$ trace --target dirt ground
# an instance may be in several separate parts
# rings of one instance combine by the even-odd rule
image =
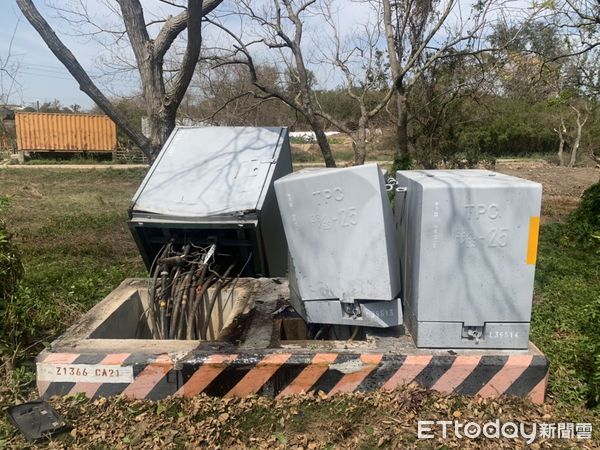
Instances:
[[[583,192],[590,186],[600,180],[600,169],[589,167],[579,167],[573,168],[559,167],[542,160],[499,160],[496,165],[496,170],[506,174],[516,176],[541,183],[543,187],[542,208],[542,218],[544,222],[560,220],[564,220],[571,211],[576,207]]]
[[[564,220],[577,205],[583,191],[596,182],[600,181],[600,169],[592,167],[579,167],[573,168],[559,167],[542,160],[512,159],[498,159],[494,170],[507,174],[520,177],[541,183],[543,185],[542,216],[544,222]],[[135,165],[126,165],[89,164],[85,165],[17,165],[8,167],[23,170],[63,169],[67,170],[112,169],[128,169],[137,168],[141,170],[149,166],[143,164]],[[317,166],[322,164],[322,159],[314,162],[294,161],[295,170],[308,166]],[[379,163],[386,167],[390,164],[386,159],[390,155],[382,155]],[[304,146],[308,147],[311,144],[293,144],[294,149]]]
[[[552,405],[537,406],[515,398],[499,400],[468,397],[451,397],[409,386],[401,390],[328,396],[324,394],[306,394],[274,399],[254,396],[228,399],[200,396],[187,399],[173,398],[157,402],[129,400],[123,398],[88,400],[78,397],[54,398],[52,404],[71,426],[71,431],[58,436],[49,442],[49,448],[112,448],[116,449],[135,448],[191,449],[196,448],[225,449],[290,449],[297,450],[378,449],[472,449],[559,448],[598,449],[595,439],[558,438],[550,439],[541,437],[535,426],[540,423],[575,422],[584,421],[573,411],[569,413]],[[418,439],[418,424],[420,420],[453,422],[459,424],[514,423],[535,435],[535,441],[529,443],[522,437],[486,438],[482,435],[476,438],[468,438],[455,432],[455,425],[451,426],[445,437],[439,425],[431,427],[431,439]],[[17,447],[22,441],[17,437],[7,444]],[[593,431],[599,424],[591,418]]]
[[[503,173],[541,183],[543,187],[542,208],[542,222],[561,221],[565,219],[571,211],[575,209],[583,192],[590,186],[600,180],[600,169],[592,167],[579,167],[571,168],[558,166],[539,159],[498,159],[494,170]],[[387,169],[391,166],[392,155],[381,154],[377,162]],[[317,162],[293,162],[296,169],[321,165],[321,160]],[[340,167],[347,166],[348,162],[338,161]],[[297,149],[303,145],[308,148],[309,144],[294,145]]]

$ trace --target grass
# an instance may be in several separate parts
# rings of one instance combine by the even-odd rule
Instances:
[[[32,354],[39,352],[43,345],[65,330],[74,320],[101,299],[125,278],[144,274],[143,267],[126,225],[126,211],[128,202],[144,174],[145,170],[59,171],[12,169],[8,168],[0,171],[0,185],[10,204],[6,222],[21,253],[25,272],[18,294],[10,308],[6,308],[0,338],[0,346],[3,356],[11,355],[13,365],[30,364]]]
[[[533,309],[531,340],[550,358],[552,366],[549,382],[549,392],[558,401],[570,404],[587,403],[594,406],[598,403],[597,393],[598,387],[594,388],[592,379],[594,371],[595,361],[600,352],[599,332],[600,328],[600,255],[597,251],[584,248],[572,241],[564,231],[565,224],[548,224],[542,228],[536,283],[536,303]]]
[[[80,153],[69,153],[65,152],[57,153],[37,153],[30,157],[26,157],[23,163],[13,158],[7,153],[4,154],[0,153],[0,162],[4,159],[8,159],[8,165],[33,165],[37,166],[41,165],[45,166],[60,165],[121,165],[142,163],[141,158],[132,150],[130,159],[118,155],[114,160],[111,152],[86,154]]]
[[[313,163],[316,165],[323,165],[323,158],[317,146],[313,145],[308,150],[292,147],[292,161],[295,163]],[[333,147],[332,150],[336,163],[340,166],[354,162],[354,154],[352,150],[344,147],[348,146],[340,146],[340,148]],[[367,161],[389,161],[393,160],[393,154],[389,153],[376,153],[372,152],[367,154]]]
[[[0,409],[35,395],[33,356],[127,277],[146,275],[143,265],[126,225],[128,203],[144,175],[145,169],[65,170],[15,169],[0,169],[0,196],[8,197],[7,225],[22,256],[25,272],[18,294],[1,308],[0,351]],[[600,255],[597,245],[573,237],[570,223],[548,223],[541,230],[531,337],[551,361],[548,410],[532,406],[526,402],[506,399],[477,406],[476,400],[453,397],[442,399],[427,393],[416,405],[399,410],[393,417],[402,419],[406,413],[434,419],[437,402],[446,402],[466,413],[470,407],[497,418],[514,407],[514,417],[542,420],[542,416],[550,413],[555,422],[574,421],[592,422],[600,430],[600,408],[597,401],[600,369]],[[346,443],[355,448],[371,448],[381,442],[409,445],[415,437],[413,429],[394,437],[394,431],[399,425],[388,417],[397,407],[398,398],[380,399],[374,395],[368,398],[347,396],[334,401],[315,398],[301,405],[260,402],[238,415],[230,412],[216,443],[234,445],[237,439],[251,447],[253,436],[268,437],[273,447],[298,444],[296,436],[306,436],[319,442],[319,448]],[[112,448],[120,442],[151,442],[170,433],[164,424],[178,424],[191,408],[199,408],[196,422],[180,430],[193,436],[200,424],[216,424],[231,405],[225,400],[205,399],[199,407],[195,400],[159,403],[111,401],[106,405],[78,398],[59,400],[58,407],[72,422],[92,432],[100,429],[98,417],[106,421],[105,436]],[[3,416],[0,420],[0,446],[21,442]],[[138,412],[159,425],[144,432],[136,429]],[[89,445],[93,438],[67,435],[60,445]],[[112,429],[126,429],[121,436]],[[552,210],[552,205],[545,204],[545,210]]]
[[[560,402],[571,404],[585,403],[589,406],[598,409],[600,402],[600,319],[600,184],[596,184],[586,191],[578,208],[565,223],[550,223],[542,228],[538,264],[536,272],[536,302],[533,309],[532,326],[532,339],[550,359],[553,365],[549,382],[550,393]]]
[[[112,164],[112,153],[104,154],[95,154],[87,155],[75,153],[60,153],[34,154],[34,156],[25,158],[24,162],[21,163],[16,160],[11,160],[10,164],[39,165],[54,165],[58,164],[63,165],[100,164]]]
[[[42,158],[26,159],[23,163],[13,162],[13,164],[34,165],[74,165],[97,164],[113,164],[113,160],[108,159],[88,158],[78,157],[72,158],[58,159],[52,158]]]
[[[318,144],[304,141],[298,138],[291,138],[292,150],[292,161],[296,163],[323,165],[323,159]],[[336,163],[341,166],[354,162],[354,153],[352,147],[352,142],[350,138],[344,135],[338,135],[327,138]],[[369,146],[367,153],[367,161],[392,161],[394,157],[394,144],[387,134],[375,137]]]

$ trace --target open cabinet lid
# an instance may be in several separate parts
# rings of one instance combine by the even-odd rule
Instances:
[[[270,168],[275,164],[287,133],[287,128],[233,127],[178,127],[172,133],[134,196],[130,209],[132,215],[138,213],[191,219],[236,215],[260,209],[273,172]]]

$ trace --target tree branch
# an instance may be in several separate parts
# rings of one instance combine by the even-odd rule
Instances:
[[[295,101],[288,96],[280,92],[269,89],[270,88],[260,82],[253,59],[247,46],[239,37],[221,24],[212,20],[208,20],[208,22],[220,29],[230,36],[238,44],[234,46],[236,53],[241,52],[244,56],[245,60],[231,59],[222,62],[218,65],[242,64],[245,65],[248,69],[252,83],[262,91],[269,95],[277,98],[289,106],[294,109],[299,108]]]
[[[168,108],[178,108],[188,87],[194,73],[199,57],[202,40],[201,30],[203,13],[202,0],[188,0],[187,42],[186,48],[181,65],[180,70],[175,77],[172,89],[168,93],[165,106]]]
[[[201,122],[206,122],[214,120],[217,115],[223,110],[228,107],[229,104],[242,98],[253,95],[253,92],[247,91],[236,95],[230,98],[219,107],[212,112],[209,116],[200,119]]]
[[[188,25],[188,11],[186,10],[175,16],[169,17],[159,32],[154,42],[154,51],[157,58],[162,59],[179,34],[185,30]],[[213,11],[217,6],[221,4],[223,0],[208,0],[203,2],[202,3],[202,11],[201,16],[203,17]]]
[[[120,7],[122,16],[132,49],[139,67],[143,67],[147,65],[151,56],[150,39],[147,31],[142,7],[139,0],[117,0]]]
[[[79,84],[81,90],[89,96],[140,148],[147,156],[152,157],[152,152],[150,142],[143,134],[134,128],[129,122],[112,104],[101,92],[90,78],[69,49],[61,42],[45,19],[41,15],[31,0],[17,0],[17,5],[23,14],[40,35],[48,47],[67,69]]]

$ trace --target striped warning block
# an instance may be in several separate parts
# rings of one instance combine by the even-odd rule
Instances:
[[[282,396],[320,390],[328,394],[382,389],[391,390],[412,383],[440,392],[493,397],[504,395],[528,397],[535,403],[543,403],[548,375],[548,362],[544,356],[532,354],[504,355],[408,355],[378,353],[316,352],[272,352],[259,353],[219,354],[193,353],[176,361],[170,355],[116,354],[98,355],[42,352],[37,362],[39,392],[41,397],[81,393],[91,397],[122,395],[155,400],[171,396],[193,396],[202,393],[213,396],[245,396],[251,394]]]

